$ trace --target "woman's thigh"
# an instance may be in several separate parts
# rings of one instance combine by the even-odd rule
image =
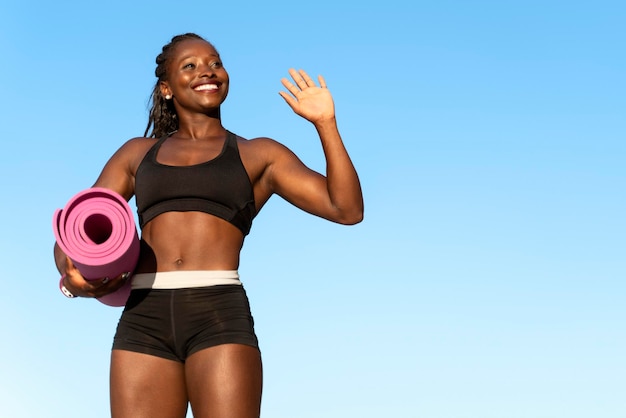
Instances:
[[[194,418],[259,418],[260,410],[262,387],[262,367],[260,351],[255,347],[239,344],[223,344],[198,351],[188,358],[185,365],[187,388]]]
[[[122,350],[113,350],[111,356],[110,389],[112,418],[185,418],[188,402],[183,364],[179,362],[145,354]]]

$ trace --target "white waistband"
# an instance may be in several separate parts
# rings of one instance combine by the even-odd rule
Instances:
[[[132,289],[145,289],[149,288],[156,289],[172,289],[202,287],[229,284],[242,285],[237,270],[209,270],[207,271],[176,271],[149,273],[141,273],[133,276],[131,285]]]

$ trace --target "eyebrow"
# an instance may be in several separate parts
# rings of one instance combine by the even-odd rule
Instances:
[[[188,55],[186,55],[180,58],[179,61],[183,61],[187,59],[194,58],[198,57],[198,55],[190,54]],[[212,57],[216,57],[219,58],[219,54],[209,54],[208,56]]]

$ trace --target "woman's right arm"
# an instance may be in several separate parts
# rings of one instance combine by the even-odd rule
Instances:
[[[136,170],[148,147],[153,140],[146,138],[136,138],[130,140],[117,150],[105,165],[93,187],[102,187],[115,191],[128,200],[134,195],[134,177]],[[115,291],[123,285],[125,279],[124,274],[114,278],[102,278],[102,280],[86,280],[72,263],[71,259],[65,255],[55,241],[54,250],[55,263],[60,274],[65,276],[62,283],[74,296],[91,297],[100,297]]]

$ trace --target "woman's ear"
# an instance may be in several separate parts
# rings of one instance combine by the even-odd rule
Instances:
[[[162,80],[159,85],[162,96],[167,100],[169,100],[172,98],[172,94],[167,82],[163,81]]]

